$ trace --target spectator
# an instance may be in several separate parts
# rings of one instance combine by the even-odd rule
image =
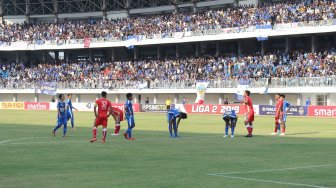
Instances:
[[[224,103],[226,105],[228,105],[229,104],[228,99],[229,98],[225,98]]]
[[[309,96],[306,101],[306,106],[310,106],[311,105],[311,101]]]
[[[149,99],[150,98],[146,97],[145,104],[149,104]]]
[[[166,106],[167,110],[170,110],[171,105],[171,101],[169,96],[166,100]]]
[[[185,97],[183,97],[182,99],[182,103],[184,106],[187,102]]]

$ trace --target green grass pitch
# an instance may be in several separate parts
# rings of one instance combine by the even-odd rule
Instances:
[[[168,187],[256,187],[260,188],[279,187],[336,187],[336,138],[336,119],[320,118],[289,117],[286,137],[268,135],[273,131],[273,117],[256,117],[255,124],[255,138],[245,138],[246,131],[240,118],[238,122],[235,138],[223,138],[224,123],[220,115],[198,115],[190,114],[187,120],[183,121],[179,129],[181,138],[177,139],[169,139],[165,114],[159,113],[136,113],[136,126],[133,134],[137,141],[127,141],[121,136],[116,137],[108,136],[106,145],[101,143],[101,127],[98,131],[99,140],[95,143],[89,143],[93,118],[93,113],[85,112],[75,112],[75,121],[77,128],[73,130],[69,129],[67,138],[62,138],[60,130],[55,138],[50,135],[56,121],[56,112],[10,111],[0,110],[0,188],[56,188],[131,187],[155,188]],[[113,131],[114,124],[110,120],[109,127],[109,135]],[[122,122],[122,131],[127,127],[125,122]]]

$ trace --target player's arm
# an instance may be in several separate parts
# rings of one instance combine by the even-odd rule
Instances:
[[[71,102],[71,109],[73,109],[77,111],[79,110],[73,106]]]
[[[58,117],[61,117],[60,108],[61,107],[57,106]]]
[[[181,117],[179,115],[177,122],[177,128],[179,126],[181,119]]]
[[[291,104],[289,103],[287,103],[286,108],[286,112],[285,113],[287,114],[289,112]]]
[[[94,112],[96,119],[98,117],[97,110],[97,105],[98,107],[97,103],[95,103],[94,108]]]

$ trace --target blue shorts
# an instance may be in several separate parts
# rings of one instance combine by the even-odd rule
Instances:
[[[60,124],[66,125],[67,121],[67,118],[63,117],[62,117],[58,118],[58,119],[57,123]]]

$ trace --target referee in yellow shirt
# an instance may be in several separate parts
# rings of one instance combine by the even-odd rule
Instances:
[[[169,97],[166,99],[166,106],[167,110],[170,110],[171,105],[171,101]]]

